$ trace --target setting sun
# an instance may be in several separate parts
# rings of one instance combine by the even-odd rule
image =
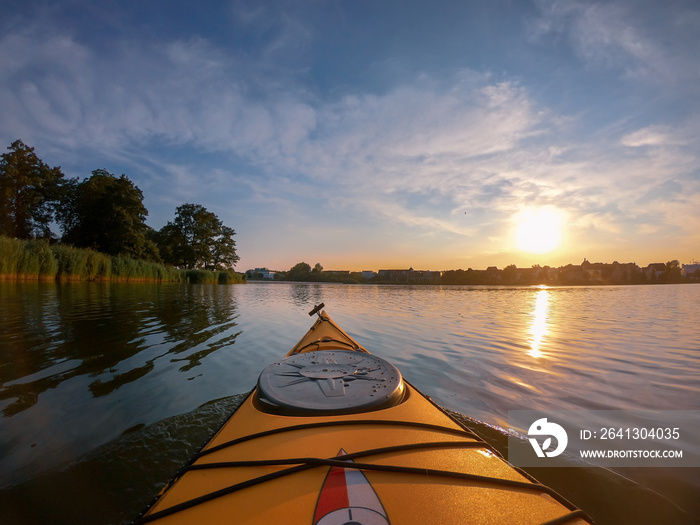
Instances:
[[[554,208],[550,207],[544,207],[522,210],[515,218],[515,239],[518,249],[531,253],[547,253],[552,251],[558,247],[561,241],[562,233],[562,217],[560,212]]]

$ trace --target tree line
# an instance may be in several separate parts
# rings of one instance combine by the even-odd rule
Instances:
[[[143,202],[143,192],[125,175],[117,176],[104,169],[96,169],[87,179],[66,178],[59,167],[50,167],[35,154],[34,149],[17,139],[0,158],[0,235],[18,239],[44,239],[81,248],[88,248],[110,255],[117,255],[166,264],[179,268],[216,270],[233,268],[239,259],[234,238],[235,231],[223,223],[215,214],[198,204],[185,203],[175,209],[175,218],[158,231],[150,227],[145,222],[148,212]],[[50,229],[55,222],[60,228],[62,236],[56,237]]]
[[[569,264],[558,268],[534,266],[530,268],[519,268],[514,265],[510,265],[503,269],[492,267],[486,270],[462,269],[437,272],[425,272],[419,271],[412,274],[413,270],[387,270],[397,275],[387,277],[381,273],[366,277],[363,272],[337,271],[325,271],[319,262],[313,268],[306,262],[299,262],[287,271],[274,271],[274,281],[335,282],[349,284],[391,284],[498,285],[592,285],[665,284],[688,282],[700,282],[700,270],[685,276],[682,275],[681,266],[678,260],[673,260],[666,263],[651,264],[646,268],[641,268],[634,263],[590,263],[586,261],[580,265]],[[248,270],[246,274],[247,279],[258,280],[266,278],[260,271]]]
[[[534,266],[530,268],[518,268],[514,265],[510,265],[501,270],[494,268],[483,270],[451,270],[442,272],[440,284],[499,285],[636,285],[649,284],[667,284],[696,281],[700,276],[689,276],[683,279],[679,260],[673,260],[668,262],[650,265],[654,268],[640,268],[634,263],[626,263],[622,264],[615,262],[611,264],[585,262],[580,265],[570,264],[556,268]]]
[[[320,263],[316,263],[313,268],[307,262],[299,262],[293,266],[287,271],[274,271],[274,281],[316,282],[328,282],[348,284],[356,284],[374,282],[380,282],[376,279],[366,279],[361,272],[357,272],[341,271],[337,272],[331,271],[324,271],[323,267]],[[246,271],[246,279],[259,280],[264,278],[262,273],[252,269]]]

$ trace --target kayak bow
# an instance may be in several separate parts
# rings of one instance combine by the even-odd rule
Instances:
[[[577,524],[592,523],[588,517],[551,489],[508,464],[490,445],[452,418],[408,382],[393,364],[368,352],[330,319],[320,305],[309,314],[319,313],[314,325],[283,359],[264,368],[253,391],[203,449],[169,483],[138,523],[156,522],[166,524],[217,523],[257,524],[294,523],[313,525],[461,524]]]

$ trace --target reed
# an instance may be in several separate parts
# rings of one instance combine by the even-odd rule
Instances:
[[[115,280],[126,280],[145,279],[145,277],[139,268],[136,260],[120,256],[112,256],[111,261],[112,275]]]
[[[112,266],[112,276],[114,280],[155,281],[180,282],[184,282],[186,278],[184,271],[156,263],[132,259],[121,256],[116,256],[111,258]]]
[[[0,278],[11,279],[55,279],[64,281],[77,280],[99,281],[101,280],[130,281],[187,282],[194,284],[212,283],[233,284],[245,282],[245,275],[232,271],[182,270],[156,263],[119,256],[112,257],[90,249],[81,249],[66,245],[50,245],[46,240],[22,240],[0,237]]]
[[[16,275],[19,267],[23,251],[23,242],[18,240],[4,237],[0,237],[0,275],[8,277],[11,276]]]
[[[246,282],[245,275],[232,270],[222,271],[196,270],[186,270],[186,276],[187,282],[191,284],[210,284],[214,283],[223,284],[237,284]]]
[[[110,279],[112,267],[110,257],[102,253],[91,250],[87,250],[86,261],[85,265],[87,278],[89,280],[101,280]]]
[[[62,280],[106,280],[110,278],[111,272],[111,262],[109,257],[93,250],[87,249],[80,249],[65,245],[57,245],[52,247],[52,250],[58,263],[57,279]]]
[[[244,273],[239,273],[232,270],[227,271],[222,271],[218,272],[218,284],[240,284],[246,282],[246,277]]]
[[[0,278],[25,280],[30,279],[84,280],[147,281],[186,282],[185,271],[155,263],[131,259],[119,256],[111,257],[90,249],[81,249],[66,245],[58,245],[50,246],[46,240],[19,240],[0,236]]]
[[[27,242],[24,250],[19,272],[28,275],[36,275],[41,279],[54,279],[58,271],[58,263],[47,240],[36,240]]]
[[[49,245],[48,241],[40,240],[23,241],[4,237],[0,237],[0,276],[7,278],[34,279],[54,279],[58,270],[58,264]]]

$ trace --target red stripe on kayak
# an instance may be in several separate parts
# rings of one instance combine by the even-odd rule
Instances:
[[[340,467],[331,467],[320,493],[314,518],[314,523],[316,523],[324,516],[329,513],[339,509],[349,507],[349,500],[345,473],[345,469]],[[338,455],[345,455],[345,451],[341,449]]]

